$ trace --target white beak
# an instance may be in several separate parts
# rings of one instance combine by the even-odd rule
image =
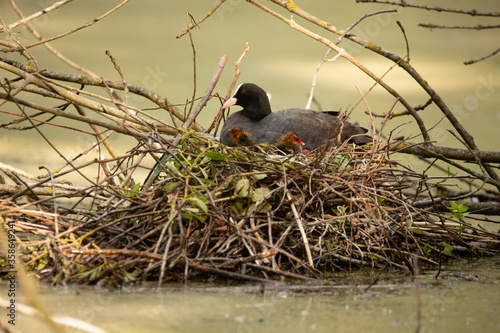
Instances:
[[[236,104],[237,100],[235,97],[232,97],[230,98],[223,104],[222,109],[225,109],[232,106]]]

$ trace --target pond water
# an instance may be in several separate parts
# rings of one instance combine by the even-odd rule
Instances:
[[[366,291],[367,287],[377,274],[355,271],[336,275],[328,286],[272,284],[262,285],[217,286],[209,283],[182,285],[166,283],[160,291],[148,286],[125,288],[121,291],[98,289],[86,286],[73,286],[54,288],[40,285],[41,299],[52,314],[60,316],[69,316],[86,321],[109,332],[333,332],[416,332],[419,307],[420,313],[421,332],[498,332],[500,328],[500,258],[488,258],[446,264],[438,279],[434,278],[436,271],[422,271],[416,288],[413,278],[404,275],[400,271],[383,273],[376,284]],[[15,328],[23,332],[50,332],[41,321],[18,314]],[[6,297],[5,286],[0,286],[1,296]],[[15,300],[23,304],[26,298],[22,295]]]

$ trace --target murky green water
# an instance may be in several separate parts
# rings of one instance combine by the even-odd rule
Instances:
[[[365,292],[366,285],[376,274],[357,272],[336,277],[331,287],[297,286],[288,287],[284,284],[248,285],[229,287],[214,287],[208,284],[188,286],[166,284],[160,292],[146,286],[129,288],[122,291],[98,290],[92,287],[72,286],[65,288],[40,287],[42,298],[49,310],[54,314],[74,317],[91,323],[109,332],[416,332],[419,305],[420,301],[421,332],[498,332],[500,328],[500,258],[488,258],[446,265],[439,279],[434,279],[435,271],[422,272],[417,289],[410,277],[402,275],[400,271],[383,274],[378,283]],[[50,332],[40,321],[17,314],[16,329],[27,332]],[[6,297],[5,287],[0,287],[2,297]],[[23,302],[26,297],[22,296],[15,301]]]

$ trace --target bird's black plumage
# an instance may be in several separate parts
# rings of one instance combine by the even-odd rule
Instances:
[[[304,143],[303,149],[312,150],[326,145],[337,146],[345,141],[361,145],[372,141],[371,137],[366,134],[367,130],[357,125],[348,122],[338,117],[338,113],[330,111],[326,112],[320,112],[307,109],[297,108],[288,109],[272,112],[268,97],[265,91],[257,85],[250,83],[244,83],[238,87],[236,94],[224,104],[223,109],[236,104],[243,107],[243,109],[230,115],[227,119],[221,131],[220,141],[229,146],[235,146],[228,129],[239,127],[250,134],[254,144],[267,143],[276,144],[280,137],[289,132],[296,133]]]

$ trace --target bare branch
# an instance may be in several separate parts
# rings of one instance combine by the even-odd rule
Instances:
[[[46,39],[36,43],[31,44],[26,46],[26,48],[30,48],[44,43],[50,42],[54,40],[62,38],[75,32],[91,26],[102,19],[109,15],[130,1],[128,0],[124,0],[123,2],[119,4],[109,11],[99,17],[94,19],[95,20],[90,21],[79,27],[59,35]]]
[[[426,28],[435,29],[463,29],[478,30],[493,29],[500,28],[500,25],[481,25],[481,24],[474,26],[450,26],[440,25],[428,23],[419,23],[418,26]]]
[[[97,75],[90,70],[79,65],[62,54],[49,43],[43,43],[44,47],[46,48],[58,58],[71,67],[76,69],[89,76],[97,77]],[[40,41],[42,41],[45,39],[41,35],[29,22],[25,22],[25,25],[29,31],[33,34],[34,37]],[[12,6],[21,19],[24,19],[24,15],[13,0],[10,0]]]
[[[328,57],[332,50],[332,48],[329,48],[321,60],[318,64],[315,71],[312,82],[308,100],[305,109],[309,109],[312,102],[314,98],[314,91],[316,84],[318,74],[321,67],[324,62],[326,62]],[[366,18],[383,13],[396,12],[396,10],[383,10],[372,13],[366,14],[351,24],[337,40],[334,44],[338,45],[349,31],[350,31],[359,23]]]
[[[30,17],[22,18],[21,20],[7,26],[7,30],[9,30],[13,29],[30,21],[50,12],[74,0],[64,0],[55,3],[52,5],[43,9],[43,10],[37,12],[29,16]],[[10,0],[11,4],[15,10],[18,6],[11,0]],[[0,32],[4,32],[5,30],[4,28],[0,28]]]
[[[386,4],[399,6],[404,7],[415,8],[422,9],[430,11],[445,12],[460,14],[464,14],[474,16],[483,16],[500,17],[500,13],[496,12],[479,12],[475,9],[469,10],[461,10],[445,8],[420,5],[411,4],[405,1],[398,2],[378,0],[356,0],[356,2],[361,3],[369,3]]]
[[[218,64],[215,72],[201,100],[199,104],[185,122],[183,123],[182,128],[189,128],[208,101],[221,75],[226,62],[227,62],[227,56],[225,55],[221,57],[221,58]],[[181,133],[177,134],[177,135],[172,143],[175,147],[180,141]]]
[[[225,97],[225,100],[229,99],[232,91],[233,91],[235,85],[240,75],[239,66],[244,57],[248,51],[249,50],[249,46],[248,42],[247,42],[241,55],[237,61],[235,63],[235,74],[233,78],[232,82]],[[221,106],[211,125],[209,127],[206,132],[208,133],[213,129],[215,128],[215,133],[217,133],[219,124],[224,111],[222,108],[222,103]]]
[[[466,65],[468,65],[476,63],[482,61],[491,57],[495,55],[500,52],[500,48],[494,51],[490,54],[486,56],[479,59],[474,60],[470,60],[463,63]]]
[[[219,6],[223,4],[226,0],[221,0],[218,4],[201,19],[195,23],[189,26],[181,33],[176,36],[176,38],[180,38],[189,32],[189,30],[199,26],[199,24],[212,15],[219,7]]]

